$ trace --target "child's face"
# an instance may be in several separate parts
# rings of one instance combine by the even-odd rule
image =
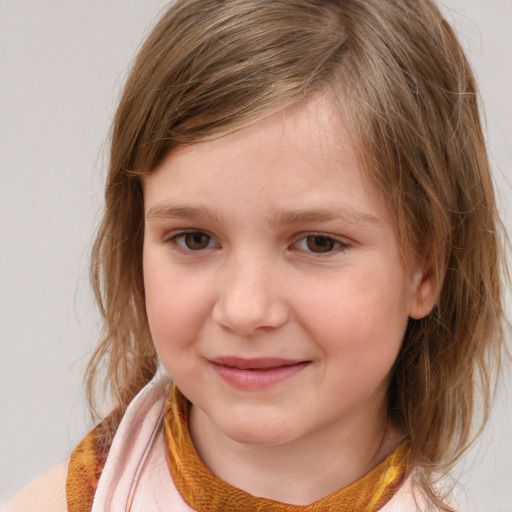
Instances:
[[[404,269],[384,201],[367,185],[353,146],[341,123],[328,115],[334,110],[326,99],[316,99],[288,109],[222,138],[174,150],[143,183],[146,218],[143,259],[147,312],[152,335],[161,361],[194,408],[196,421],[230,439],[253,444],[274,444],[300,440],[328,429],[363,431],[385,417],[389,373],[400,348],[409,316],[422,317],[430,308],[424,283],[418,274]]]

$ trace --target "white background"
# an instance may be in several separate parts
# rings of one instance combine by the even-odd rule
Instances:
[[[97,334],[97,316],[89,289],[87,262],[97,214],[101,206],[109,125],[128,66],[142,39],[156,19],[164,0],[0,0],[0,495],[4,499],[39,474],[66,457],[90,426],[84,402],[82,375]],[[447,16],[454,22],[477,73],[485,107],[489,147],[499,193],[500,206],[508,231],[512,231],[512,189],[510,184],[512,156],[512,0],[442,0]],[[475,447],[458,467],[459,493],[466,497],[468,512],[512,512],[512,399],[510,395],[510,371],[501,385],[491,423]]]

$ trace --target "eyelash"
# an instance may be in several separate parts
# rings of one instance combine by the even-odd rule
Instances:
[[[171,243],[175,249],[182,253],[189,254],[195,252],[201,252],[215,246],[210,246],[210,242],[214,242],[214,238],[206,232],[200,231],[181,231],[183,232],[176,233],[170,236],[165,240]],[[199,249],[193,249],[188,247],[185,240],[187,236],[196,236],[198,235],[208,237],[208,242],[206,247]],[[183,243],[179,243],[181,239]]]
[[[300,236],[290,245],[290,248],[297,248],[300,243],[305,243],[307,248],[298,249],[307,253],[319,255],[328,255],[340,251],[342,252],[351,247],[351,244],[330,235],[322,233],[308,233]],[[183,231],[170,235],[165,241],[171,243],[177,251],[187,254],[198,253],[208,249],[214,248],[219,246],[211,235],[205,232],[199,231]],[[197,236],[197,235],[209,238],[205,247],[193,249],[187,245],[186,236]],[[309,250],[311,246],[310,242],[315,243],[320,246],[327,241],[329,245],[325,251],[317,251]]]
[[[320,255],[327,255],[348,249],[351,245],[351,244],[338,238],[322,233],[309,233],[299,237],[292,245],[297,247],[301,243],[305,243],[308,249],[311,249],[310,243],[311,241],[319,245],[325,242],[331,243],[331,247],[324,251],[314,251],[305,249],[300,249],[308,253]]]

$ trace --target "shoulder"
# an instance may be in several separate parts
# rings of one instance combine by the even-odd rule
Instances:
[[[136,396],[124,415],[120,409],[116,409],[93,429],[77,446],[68,460],[53,468],[39,477],[22,490],[8,503],[0,506],[0,512],[68,512],[67,489],[71,489],[70,496],[70,508],[74,510],[75,502],[80,504],[79,510],[84,509],[85,499],[91,507],[100,480],[105,469],[107,474],[103,486],[108,491],[119,476],[125,472],[127,459],[145,439],[140,439],[140,429],[150,439],[153,431],[152,423],[159,414],[159,410],[164,404],[170,384],[169,380],[155,378]],[[112,447],[114,453],[110,454]]]
[[[48,512],[67,512],[66,495],[66,481],[68,464],[67,461],[56,466],[39,477],[24,488],[2,509],[2,512],[25,512],[29,511]]]

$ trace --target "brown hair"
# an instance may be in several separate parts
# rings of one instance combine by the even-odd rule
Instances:
[[[141,48],[129,76],[114,120],[105,210],[92,254],[92,281],[104,322],[104,335],[89,365],[87,383],[91,407],[95,382],[105,376],[122,409],[156,372],[157,360],[146,318],[142,272],[143,210],[141,176],[152,171],[173,147],[219,137],[325,89],[333,91],[360,147],[370,181],[387,200],[404,259],[422,266],[438,286],[438,300],[433,312],[422,320],[411,320],[391,379],[389,415],[408,431],[424,489],[437,502],[431,483],[436,475],[448,471],[470,442],[473,410],[478,396],[483,404],[482,426],[487,418],[494,373],[503,352],[502,272],[504,265],[493,187],[480,123],[474,77],[453,31],[431,0],[179,0],[163,16]]]

